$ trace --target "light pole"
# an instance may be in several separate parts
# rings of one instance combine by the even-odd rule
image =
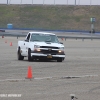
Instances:
[[[92,0],[90,0],[90,7],[92,4]]]
[[[7,6],[8,4],[8,0],[7,1]]]
[[[75,6],[76,4],[76,0],[75,1]]]
[[[12,0],[9,0],[9,5],[11,1]]]
[[[80,0],[79,0],[78,5],[80,5]]]
[[[21,0],[21,4],[22,4],[22,0]]]
[[[55,4],[55,0],[54,1],[54,6]]]
[[[32,4],[33,4],[33,0],[32,0]]]
[[[43,0],[43,6],[45,1],[46,0]]]
[[[68,0],[67,1],[67,6],[68,4]]]

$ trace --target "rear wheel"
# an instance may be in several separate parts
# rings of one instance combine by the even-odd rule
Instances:
[[[28,49],[28,61],[32,61],[33,60],[31,56],[31,49]]]
[[[21,52],[19,47],[17,54],[18,60],[23,60],[24,58],[25,57],[21,55]]]

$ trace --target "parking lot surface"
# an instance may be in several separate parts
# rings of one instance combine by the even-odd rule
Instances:
[[[78,99],[79,100],[99,100],[100,96],[100,40],[83,40],[85,41],[79,40],[69,39],[65,41],[65,40],[60,39],[60,40],[65,46],[65,51],[66,57],[64,61],[63,62],[49,61],[38,61],[28,62],[27,58],[26,58],[22,61],[18,61],[17,58],[17,44],[18,40],[23,40],[24,38],[8,37],[3,37],[5,38],[0,37],[0,100],[71,100],[70,94],[75,94],[75,95]],[[32,67],[32,74],[33,76],[32,80],[28,79],[26,79],[29,65],[30,66]]]

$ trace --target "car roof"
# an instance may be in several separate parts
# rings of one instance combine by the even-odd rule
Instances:
[[[56,35],[54,33],[44,32],[28,32],[31,34],[47,34]]]

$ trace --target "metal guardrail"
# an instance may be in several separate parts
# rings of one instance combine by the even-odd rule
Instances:
[[[76,36],[58,36],[58,38],[64,38],[65,40],[68,39],[77,39],[75,40],[79,39],[83,39],[81,40],[88,39],[100,39],[100,37],[94,37],[90,36],[92,37],[88,37],[78,36],[80,37]]]
[[[0,36],[4,36],[17,37],[24,37],[28,34],[16,33],[11,32],[13,33],[5,32],[0,32]]]
[[[77,39],[75,40],[79,39],[83,39],[81,40],[88,39],[92,39],[90,40],[96,39],[100,39],[100,35],[99,37],[97,36],[56,36],[59,38],[66,39],[64,40],[69,39]],[[22,34],[24,33],[15,33],[11,32],[13,33],[5,32],[0,32],[0,36],[4,36],[17,37],[17,38],[20,37],[24,37],[28,34],[26,33]]]

